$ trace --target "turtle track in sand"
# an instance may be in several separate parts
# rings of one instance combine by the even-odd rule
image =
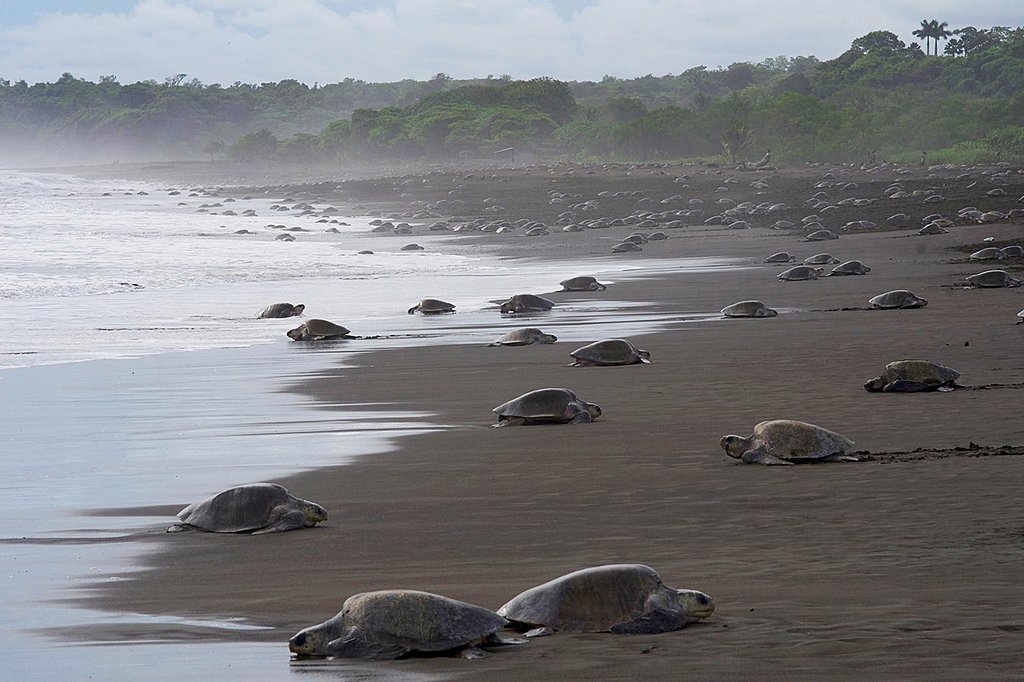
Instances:
[[[860,462],[876,462],[884,464],[946,459],[954,457],[968,457],[973,458],[1011,456],[1024,456],[1024,446],[1003,445],[999,446],[985,446],[972,442],[965,446],[958,446],[946,449],[936,448],[918,448],[908,451],[877,452],[859,451],[853,453]]]

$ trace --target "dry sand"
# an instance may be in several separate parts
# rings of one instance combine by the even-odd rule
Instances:
[[[836,241],[806,244],[797,234],[698,227],[673,230],[668,241],[649,244],[631,260],[709,255],[745,258],[751,269],[676,275],[613,285],[604,293],[552,294],[553,299],[636,300],[667,314],[717,310],[740,299],[758,298],[785,312],[775,319],[692,322],[632,340],[652,353],[651,366],[568,368],[570,343],[517,348],[433,347],[360,355],[357,367],[314,378],[296,389],[336,404],[380,402],[437,413],[431,421],[451,428],[398,440],[398,451],[281,480],[296,494],[325,504],[332,519],[316,529],[265,536],[167,535],[143,572],[97,596],[104,608],[159,614],[246,617],[275,628],[259,637],[281,643],[282,675],[288,665],[286,639],[298,629],[333,616],[347,596],[360,591],[399,587],[429,590],[495,609],[523,589],[581,567],[610,562],[644,562],[658,569],[668,585],[706,590],[718,601],[715,616],[683,631],[654,636],[558,635],[496,652],[484,660],[416,659],[377,665],[382,673],[432,673],[446,677],[538,679],[745,678],[1020,679],[1024,674],[1024,527],[1022,450],[952,451],[955,446],[1024,446],[1024,391],[1013,387],[923,394],[867,394],[861,386],[891,360],[918,356],[958,368],[966,385],[1024,384],[1023,329],[1013,316],[1024,304],[1020,289],[960,290],[946,286],[987,267],[957,262],[956,245],[1024,238],[1021,226],[959,226],[946,235],[920,237],[910,231],[847,235]],[[603,188],[643,189],[654,199],[677,193],[712,200],[724,174],[695,177],[689,190],[672,183],[675,171],[611,168],[591,175],[536,171],[464,180],[471,202],[492,194],[512,216],[549,220],[565,206],[549,206],[545,192],[571,190],[591,199]],[[925,448],[935,451],[855,463],[782,467],[747,466],[725,457],[717,442],[725,433],[749,434],[756,422],[773,418],[798,418],[836,430],[876,455]],[[589,425],[492,429],[490,408],[529,389],[563,385],[604,407],[604,417]],[[579,257],[578,275],[632,227],[527,239],[517,236],[473,236],[477,248],[499,249],[508,255]],[[870,275],[784,283],[774,278],[783,268],[759,262],[780,249],[805,257],[824,250],[871,265]],[[773,200],[786,200],[798,218],[821,169],[768,175]],[[868,297],[895,288],[910,288],[931,302],[922,310],[830,311],[866,305]],[[844,210],[838,223],[906,210],[918,220],[932,210],[915,199]],[[921,177],[915,186],[942,185],[952,200],[938,209],[947,213],[979,199],[985,187]],[[401,205],[391,180],[346,185],[348,200]],[[855,175],[862,187],[840,195],[878,196],[893,175]],[[742,173],[728,196],[760,200],[747,185],[756,176]],[[432,174],[428,186],[446,189],[452,178]],[[597,215],[630,212],[611,203]],[[1018,192],[998,203],[1008,209]],[[154,637],[177,634],[155,627]]]

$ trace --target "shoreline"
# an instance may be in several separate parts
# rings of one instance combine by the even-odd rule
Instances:
[[[156,539],[163,549],[143,560],[144,572],[88,600],[117,611],[244,617],[274,627],[258,639],[280,641],[283,671],[288,635],[334,614],[348,594],[385,587],[421,588],[494,608],[525,588],[589,564],[628,561],[650,563],[671,586],[700,589],[717,598],[719,609],[708,622],[659,636],[557,635],[471,663],[427,658],[379,666],[382,672],[542,678],[669,676],[684,668],[701,678],[762,675],[766,665],[799,675],[1011,678],[1019,674],[1015,655],[1024,621],[1013,605],[1022,570],[1024,513],[1005,505],[1024,481],[1024,460],[1016,457],[959,457],[887,464],[877,462],[777,469],[733,464],[716,445],[725,433],[747,433],[758,420],[785,417],[808,420],[843,433],[871,452],[1023,443],[1014,389],[900,396],[865,394],[860,385],[893,359],[919,356],[956,367],[970,384],[1024,382],[1024,367],[1005,356],[1020,341],[1020,328],[1013,325],[1020,290],[958,291],[943,287],[978,267],[949,262],[955,244],[1021,236],[1019,226],[956,227],[949,235],[905,239],[906,231],[845,235],[837,242],[805,244],[794,235],[687,228],[636,258],[725,255],[754,260],[784,248],[805,256],[824,249],[861,259],[874,268],[869,276],[777,283],[773,265],[720,272],[670,274],[622,283],[604,293],[551,295],[552,299],[652,301],[651,311],[710,312],[747,297],[784,310],[773,319],[696,321],[675,329],[633,338],[652,353],[653,365],[616,368],[565,368],[571,344],[517,348],[432,346],[372,352],[300,389],[326,406],[339,401],[384,402],[430,411],[451,428],[399,440],[399,450],[281,480],[296,494],[328,506],[332,520],[313,530],[254,538],[195,535]],[[606,410],[602,418],[589,425],[490,429],[490,407],[541,385],[565,385]],[[602,256],[621,229],[566,235],[525,246],[530,257]],[[893,288],[911,288],[931,302],[922,310],[828,312]],[[948,613],[967,583],[976,608]],[[225,564],[244,568],[245,582],[224,575]],[[483,236],[473,241],[501,248],[498,236]]]

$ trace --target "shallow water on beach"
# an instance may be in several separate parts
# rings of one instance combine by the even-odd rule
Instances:
[[[96,583],[129,579],[146,544],[145,534],[162,532],[178,507],[232,485],[275,478],[393,449],[394,438],[438,428],[428,412],[401,411],[378,405],[332,405],[330,410],[310,410],[310,401],[286,388],[351,358],[350,353],[405,345],[490,342],[509,327],[539,326],[567,341],[636,334],[718,314],[703,312],[664,313],[614,300],[612,288],[599,297],[582,293],[559,305],[556,313],[502,319],[492,301],[520,291],[552,291],[566,275],[581,274],[578,264],[450,255],[437,236],[382,239],[366,233],[371,216],[338,218],[352,224],[339,235],[301,233],[296,243],[275,242],[266,222],[315,225],[311,219],[196,215],[196,197],[188,208],[146,183],[96,183],[70,177],[0,171],[0,424],[6,457],[0,458],[0,570],[0,599],[5,605],[0,637],[5,653],[0,676],[9,679],[97,679],[191,679],[227,674],[248,679],[278,679],[288,672],[318,676],[320,667],[287,668],[287,653],[280,644],[184,641],[105,643],[62,640],[59,627],[148,623],[149,615],[99,613],[66,605]],[[309,317],[332,319],[371,339],[309,344],[293,343],[283,334],[302,320],[253,320],[264,305],[283,300],[306,303]],[[611,259],[589,262],[590,273],[609,281],[645,277],[668,270],[732,267],[733,263],[712,260],[644,261],[643,267]],[[426,295],[456,301],[459,314],[434,317],[408,316],[404,310]],[[182,621],[165,624],[192,633],[257,630],[259,623]],[[232,204],[237,213],[252,206],[262,215],[277,196]],[[403,254],[399,246],[414,239],[428,250]],[[352,669],[352,679],[378,679],[375,672]],[[259,233],[246,236],[230,234],[243,226]],[[366,247],[379,252],[371,256],[353,255]],[[307,452],[330,453],[311,462]]]

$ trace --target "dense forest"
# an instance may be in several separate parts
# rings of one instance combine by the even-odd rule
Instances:
[[[368,83],[351,79],[312,87],[294,80],[260,84],[206,85],[181,73],[163,80],[121,84],[111,75],[95,83],[66,74],[54,83],[0,82],[0,162],[220,158],[244,161],[333,162],[405,158],[489,158],[512,149],[541,156],[631,160],[723,158],[739,161],[758,157],[770,147],[774,161],[917,160],[925,150],[933,163],[1024,158],[1024,28],[948,28],[932,19],[915,32],[927,45],[906,44],[890,31],[875,31],[859,38],[839,57],[824,62],[812,57],[774,57],[758,63],[740,62],[718,70],[697,66],[673,75],[568,83],[545,78],[517,82],[506,76],[456,82],[443,73],[426,82]]]

